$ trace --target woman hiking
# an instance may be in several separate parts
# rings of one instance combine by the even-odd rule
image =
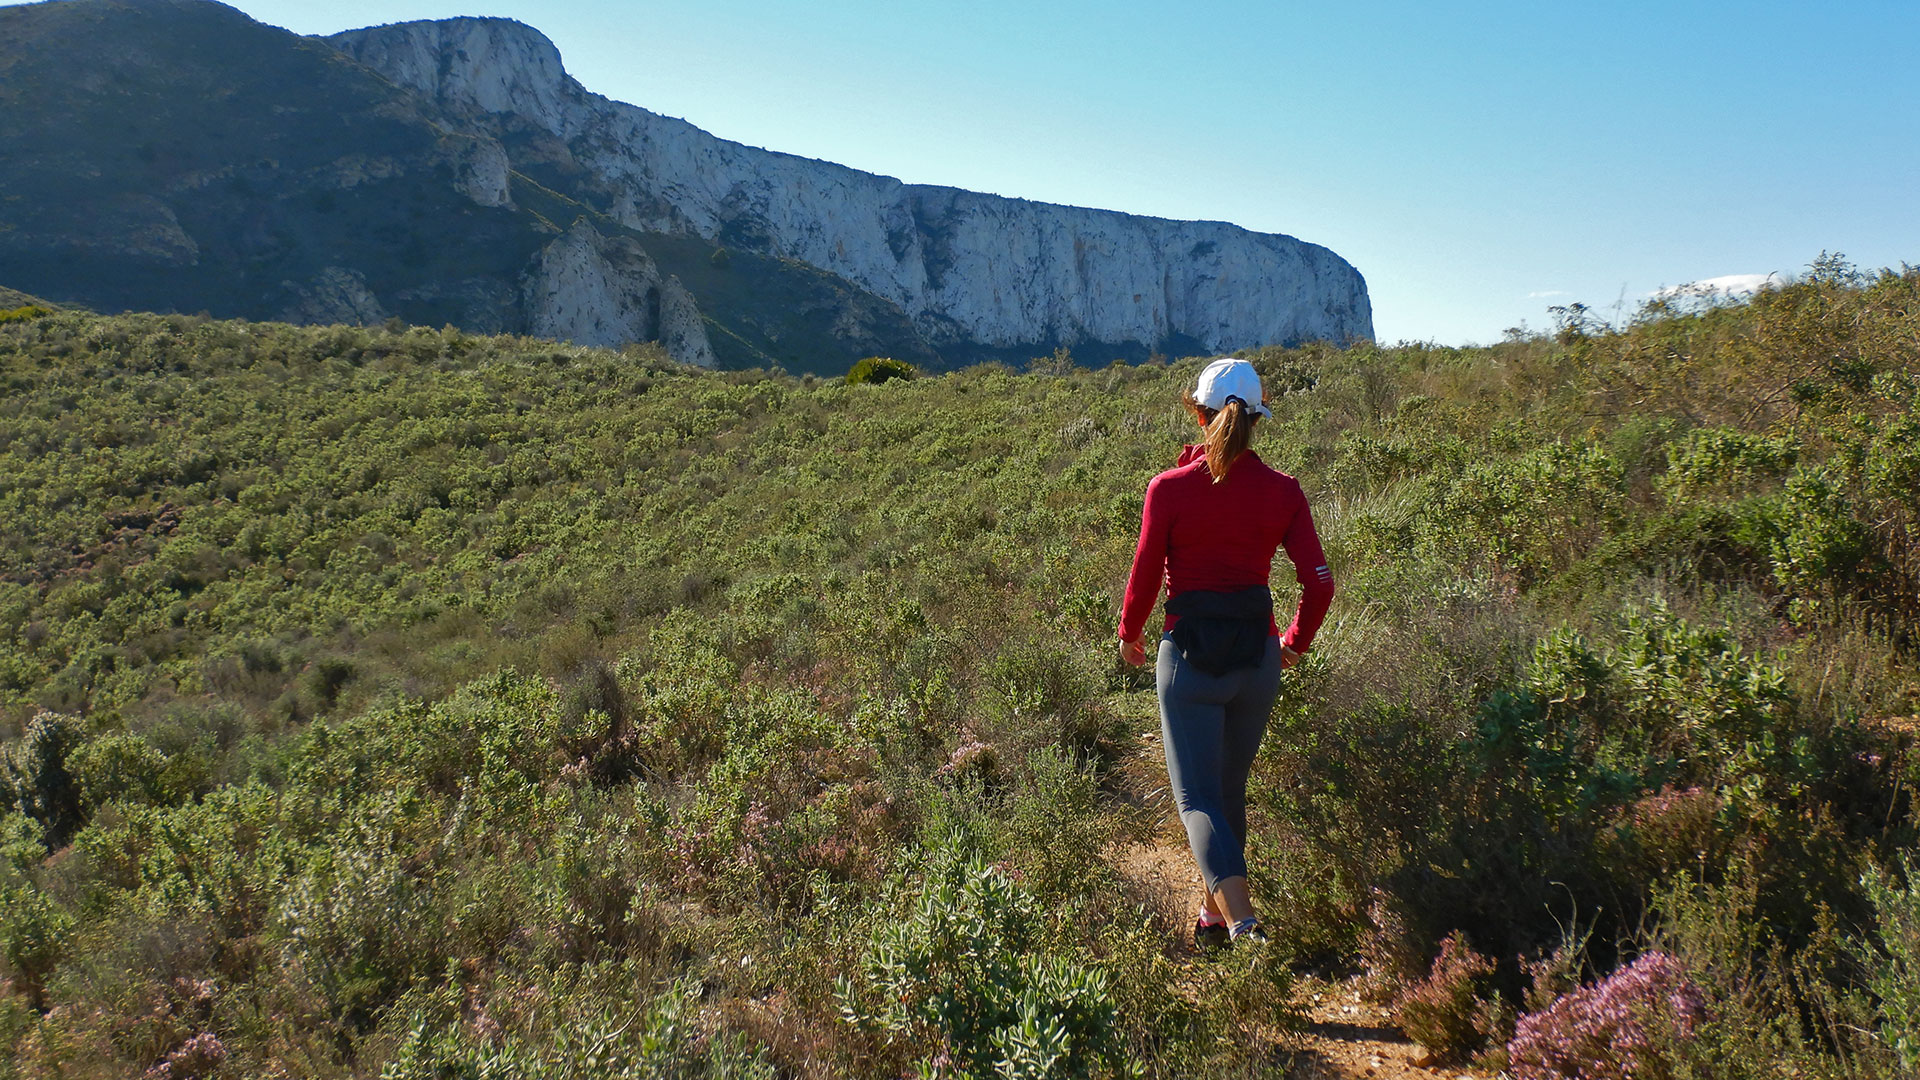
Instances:
[[[1284,671],[1306,652],[1328,609],[1335,588],[1301,488],[1295,478],[1270,468],[1248,447],[1257,419],[1270,416],[1257,372],[1247,361],[1223,357],[1209,363],[1183,401],[1205,432],[1201,443],[1186,446],[1175,467],[1156,476],[1147,487],[1142,524],[1118,626],[1122,660],[1136,666],[1146,663],[1144,626],[1164,579],[1168,597],[1156,662],[1156,681],[1169,781],[1206,889],[1194,933],[1196,946],[1208,951],[1242,939],[1263,944],[1267,940],[1250,900],[1244,855],[1247,781]],[[1273,555],[1284,545],[1303,590],[1294,620],[1282,636],[1274,620],[1268,583]]]

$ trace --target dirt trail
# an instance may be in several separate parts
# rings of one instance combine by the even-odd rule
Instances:
[[[1435,1068],[1424,1065],[1425,1051],[1395,1027],[1383,1009],[1364,1000],[1354,983],[1302,979],[1297,989],[1310,1025],[1301,1035],[1294,1062],[1286,1075],[1293,1080],[1484,1080],[1484,1074],[1455,1067]],[[1113,853],[1115,867],[1177,927],[1189,925],[1202,885],[1182,836],[1171,835],[1144,845],[1132,845]]]
[[[1295,1080],[1345,1080],[1351,1078],[1390,1080],[1482,1080],[1483,1074],[1457,1067],[1437,1068],[1424,1065],[1425,1050],[1394,1027],[1384,1010],[1363,1000],[1352,983],[1302,982],[1300,990],[1310,1023],[1294,1066],[1287,1075]]]

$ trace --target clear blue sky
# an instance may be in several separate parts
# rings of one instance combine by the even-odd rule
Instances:
[[[345,0],[239,0],[254,18],[305,33],[467,13],[514,17],[544,30],[588,89],[689,121],[723,137],[921,182],[1168,217],[1218,219],[1330,246],[1367,276],[1381,340],[1496,341],[1509,325],[1548,325],[1547,306],[1577,300],[1603,309],[1691,279],[1800,270],[1825,248],[1868,267],[1920,261],[1920,1],[1892,0],[1619,3],[1187,2],[772,0]]]

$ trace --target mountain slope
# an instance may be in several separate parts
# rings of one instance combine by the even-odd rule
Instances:
[[[513,171],[498,142],[456,130],[435,107],[322,43],[263,25],[228,7],[199,0],[154,0],[135,4],[72,0],[0,11],[0,194],[8,213],[0,228],[0,278],[27,291],[104,310],[175,310],[312,323],[404,321],[492,332],[529,332],[601,346],[660,338],[682,362],[840,371],[859,356],[888,351],[925,363],[934,357],[900,312],[821,270],[793,261],[744,253],[724,260],[731,289],[713,287],[711,310],[680,284],[681,274],[712,279],[714,247],[678,237],[649,238]]]

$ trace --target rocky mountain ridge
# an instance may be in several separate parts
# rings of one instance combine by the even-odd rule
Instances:
[[[0,9],[0,284],[95,310],[205,311],[215,316],[325,324],[395,320],[615,346],[655,340],[685,364],[840,373],[862,356],[890,355],[936,369],[995,359],[1019,362],[1067,345],[1089,361],[1371,335],[1370,309],[1360,275],[1325,248],[1211,222],[1174,222],[923,186],[721,140],[693,126],[590,93],[568,76],[551,41],[510,20],[461,18],[302,38],[209,0],[66,0]]]
[[[506,138],[518,168],[543,165],[579,178],[599,210],[641,232],[687,233],[735,248],[794,258],[833,273],[900,307],[935,349],[1010,348],[1096,343],[1218,351],[1260,344],[1371,337],[1371,312],[1364,281],[1354,268],[1324,247],[1218,222],[1173,221],[925,186],[720,139],[688,123],[591,93],[568,75],[553,43],[529,26],[507,19],[460,18],[380,26],[333,35],[327,41],[466,122],[469,130]]]

